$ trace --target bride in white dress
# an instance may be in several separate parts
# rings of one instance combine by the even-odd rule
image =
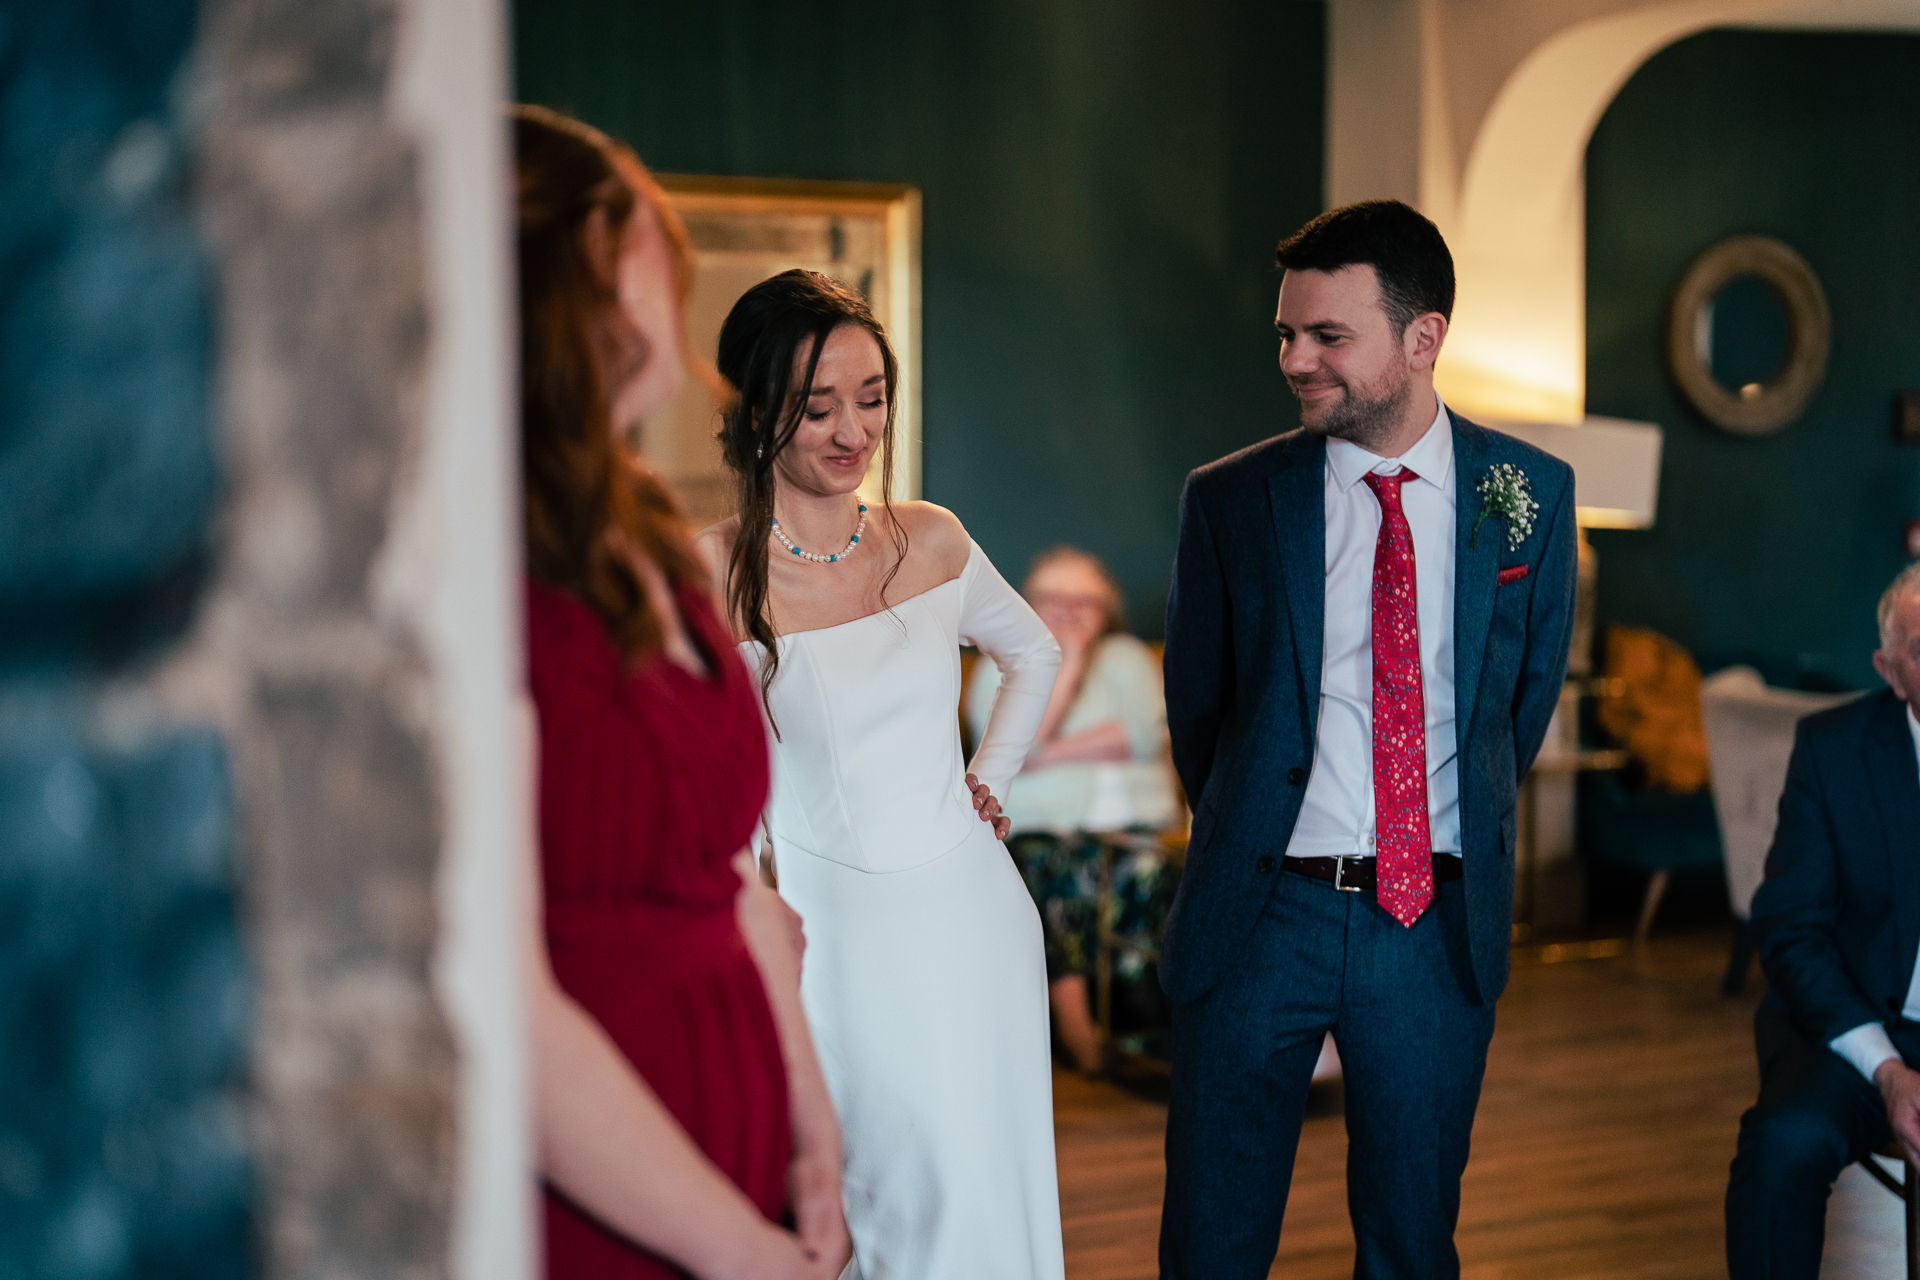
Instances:
[[[794,271],[758,285],[737,304],[721,333],[719,369],[740,392],[722,427],[723,451],[739,479],[740,515],[702,532],[698,542],[724,592],[745,659],[760,673],[775,734],[775,782],[766,821],[781,892],[806,923],[802,996],[843,1131],[845,1210],[855,1249],[847,1274],[867,1280],[1060,1280],[1064,1273],[1053,1140],[1046,979],[1038,915],[1003,845],[998,801],[1032,745],[1060,660],[1053,638],[948,511],[924,502],[864,504],[856,491],[876,452],[890,464],[896,363],[863,301],[824,276]],[[977,644],[1007,673],[977,754],[963,766],[957,724],[961,643]]]

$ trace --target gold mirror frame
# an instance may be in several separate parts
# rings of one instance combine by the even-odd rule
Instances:
[[[1831,343],[1831,315],[1817,275],[1794,249],[1774,237],[1750,235],[1730,238],[1712,246],[1688,268],[1676,292],[1668,325],[1667,354],[1673,377],[1692,406],[1714,424],[1738,435],[1759,436],[1779,431],[1802,414],[1824,381]],[[1785,312],[1789,331],[1786,361],[1770,383],[1731,390],[1717,381],[1711,369],[1712,305],[1719,290],[1733,280],[1748,274],[1759,278],[1773,291]]]

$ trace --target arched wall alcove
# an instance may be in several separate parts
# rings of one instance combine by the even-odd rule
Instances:
[[[1415,203],[1442,227],[1456,258],[1460,283],[1453,328],[1439,380],[1443,396],[1466,413],[1495,420],[1576,423],[1585,415],[1585,151],[1594,127],[1622,86],[1649,57],[1685,37],[1713,27],[1920,32],[1920,3],[1910,0],[1683,0],[1654,4],[1577,0],[1545,5],[1538,0],[1333,0],[1331,18],[1327,184],[1329,205],[1388,195]]]
[[[1585,338],[1586,410],[1661,425],[1658,515],[1648,529],[1591,532],[1599,560],[1597,619],[1653,628],[1684,645],[1706,671],[1746,663],[1785,687],[1864,689],[1880,684],[1871,667],[1877,597],[1906,562],[1901,530],[1920,510],[1920,449],[1901,444],[1892,429],[1895,396],[1920,382],[1920,247],[1912,235],[1920,202],[1920,33],[1716,29],[1669,44],[1647,59],[1609,104],[1585,149]],[[1668,365],[1668,307],[1689,268],[1708,248],[1751,233],[1776,238],[1795,249],[1816,275],[1828,302],[1832,336],[1826,373],[1810,400],[1775,432],[1751,437],[1717,426],[1692,404]],[[1736,384],[1785,354],[1753,336],[1783,312],[1728,290],[1720,299],[1714,341],[1716,375]]]

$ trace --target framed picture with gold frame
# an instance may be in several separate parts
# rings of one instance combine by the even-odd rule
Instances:
[[[920,198],[917,189],[903,185],[660,174],[657,178],[687,227],[698,270],[687,313],[687,337],[696,355],[713,361],[722,322],[740,296],[758,282],[796,266],[823,272],[864,295],[888,334],[899,362],[892,489],[896,498],[917,498],[920,487]],[[691,378],[677,400],[639,425],[637,443],[642,456],[679,499],[697,529],[732,512],[732,481],[719,456],[716,409],[707,388]],[[869,496],[879,496],[881,459],[876,455],[866,481]]]

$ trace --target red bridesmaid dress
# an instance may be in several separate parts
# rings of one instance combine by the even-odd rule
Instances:
[[[656,654],[632,674],[598,618],[570,594],[527,582],[529,679],[540,725],[539,826],[547,946],[558,983],[600,1024],[698,1146],[773,1221],[784,1214],[790,1143],[786,1080],[776,1028],[760,975],[735,924],[739,879],[729,862],[749,839],[769,787],[769,758],[756,686],[703,593],[682,583],[674,590],[688,629],[714,672],[705,679]],[[550,1187],[545,1198],[547,1275],[559,1280],[680,1276],[679,1269],[616,1235]]]

